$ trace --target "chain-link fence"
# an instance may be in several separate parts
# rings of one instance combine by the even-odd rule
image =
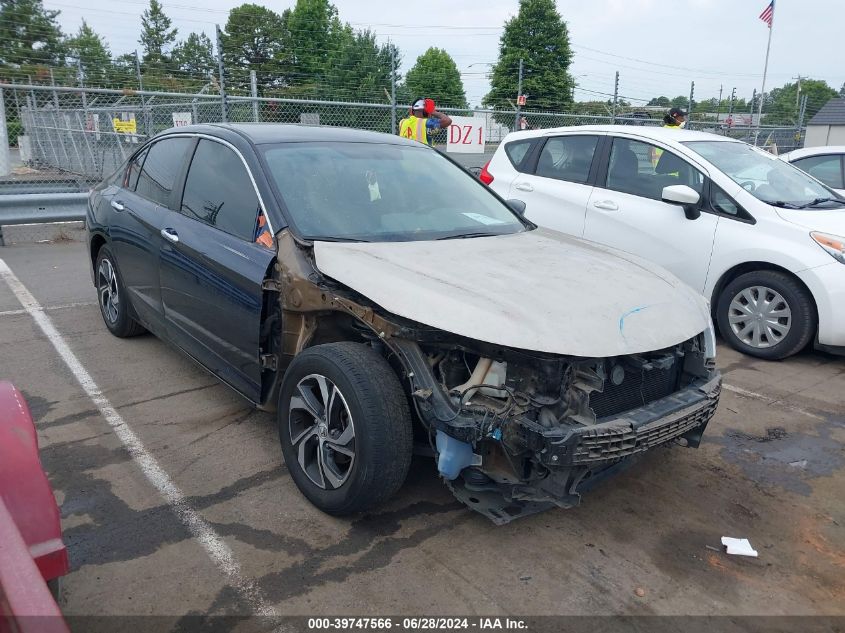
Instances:
[[[406,108],[388,103],[362,103],[342,101],[266,98],[254,96],[227,96],[205,93],[211,84],[198,94],[69,87],[0,84],[0,92],[4,93],[8,125],[10,141],[16,146],[9,175],[0,176],[0,193],[20,193],[85,191],[111,173],[146,139],[168,128],[198,123],[231,122],[265,122],[348,127],[396,134],[399,119],[405,115]],[[547,112],[468,109],[462,110],[443,108],[448,115],[483,118],[487,146],[484,154],[456,154],[456,158],[466,167],[480,167],[491,156],[497,145],[514,127],[519,117],[524,117],[526,126],[536,129],[595,124],[658,125],[663,121],[642,112],[610,116]],[[689,128],[725,135],[766,146],[775,145],[782,152],[801,146],[803,130],[795,127],[761,127],[758,134],[754,127],[730,127],[707,119],[690,121]]]

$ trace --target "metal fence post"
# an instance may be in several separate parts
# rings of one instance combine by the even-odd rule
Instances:
[[[147,137],[152,137],[152,125],[151,116],[148,115],[145,98],[142,93],[140,96],[141,108]],[[137,49],[134,53],[137,78],[140,92],[144,91],[139,57]]]
[[[257,78],[256,71],[250,69],[250,84],[252,100],[253,112],[253,118],[254,122],[259,122],[259,107],[257,87]]]
[[[59,101],[58,94],[54,89],[53,93],[53,97],[54,105],[57,110],[59,109]],[[55,83],[53,70],[54,69],[50,68],[50,73],[51,85],[55,87]]]
[[[0,88],[0,176],[5,176],[11,174],[11,167],[9,143],[5,107],[4,89]]]
[[[391,133],[396,136],[397,132],[397,113],[396,90],[396,66],[395,49],[390,41],[388,41],[391,55]]]
[[[222,50],[222,32],[218,24],[216,27],[217,54],[219,77],[219,88],[221,99],[221,112],[222,122],[226,123],[228,119],[228,114],[227,99],[225,90],[224,75],[224,64]]]

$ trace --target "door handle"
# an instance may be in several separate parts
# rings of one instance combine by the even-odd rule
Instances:
[[[170,228],[165,228],[160,231],[161,236],[167,240],[173,243],[178,243],[179,239],[178,235],[174,229]]]
[[[534,190],[533,186],[529,183],[517,183],[519,184],[515,185],[515,189],[526,192],[531,192]]]
[[[111,207],[117,211],[122,211],[125,209],[125,205],[122,202],[112,199],[110,203]]]
[[[616,211],[620,208],[618,206],[615,202],[608,200],[604,200],[602,201],[597,201],[593,203],[593,206],[598,209],[610,211]]]

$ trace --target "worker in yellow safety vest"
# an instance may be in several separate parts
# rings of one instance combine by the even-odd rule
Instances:
[[[674,107],[664,116],[664,128],[677,129],[682,129],[685,127],[687,118],[687,112],[680,108]],[[651,152],[651,163],[655,169],[663,152],[661,149],[652,147]]]
[[[434,101],[430,99],[420,98],[415,100],[411,106],[408,117],[400,121],[399,135],[404,138],[415,140],[427,145],[432,145],[430,135],[451,125],[452,121],[450,117],[436,110]]]

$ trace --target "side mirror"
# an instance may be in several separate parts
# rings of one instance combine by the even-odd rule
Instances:
[[[518,216],[524,217],[526,209],[526,204],[524,201],[517,199],[510,199],[505,202]]]
[[[686,217],[692,221],[700,217],[701,212],[698,206],[700,199],[700,195],[693,189],[686,185],[671,185],[663,188],[661,197],[663,202],[678,205],[683,207]]]

